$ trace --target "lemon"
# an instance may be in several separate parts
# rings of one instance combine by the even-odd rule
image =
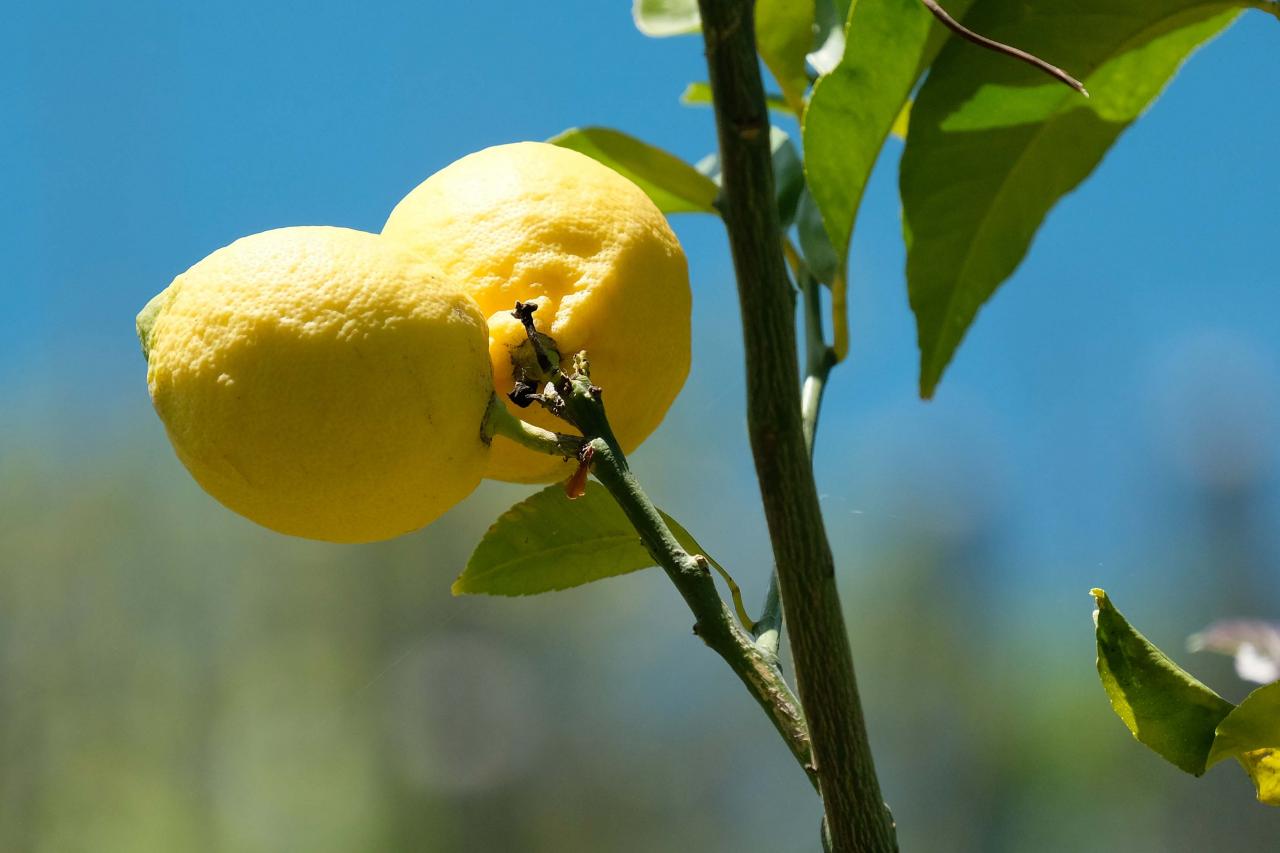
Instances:
[[[504,395],[514,387],[512,351],[525,341],[525,332],[510,314],[516,300],[537,303],[537,329],[553,338],[562,356],[585,350],[590,361],[592,381],[603,388],[606,410],[623,450],[630,453],[659,425],[685,381],[689,370],[691,298],[685,254],[662,213],[636,184],[587,156],[549,144],[525,142],[491,147],[462,158],[425,180],[394,208],[382,234],[399,241],[474,298],[488,321],[490,355],[497,392]],[[570,475],[574,464],[506,442],[495,443],[486,476],[516,482],[547,482]],[[564,427],[558,420],[537,406],[518,412],[522,418],[550,430]]]
[[[480,430],[492,393],[485,319],[470,298],[443,284],[438,276],[377,235],[341,228],[296,226],[249,236],[211,254],[177,278],[139,315],[139,333],[148,357],[148,382],[152,400],[179,458],[202,487],[225,506],[262,525],[282,533],[336,542],[365,542],[393,537],[426,525],[470,493],[483,477],[489,450]]]

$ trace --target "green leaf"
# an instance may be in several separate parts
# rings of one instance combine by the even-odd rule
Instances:
[[[1212,766],[1223,759],[1266,748],[1280,749],[1280,682],[1275,682],[1255,690],[1218,724],[1215,738],[1206,765]]]
[[[1244,768],[1254,783],[1259,801],[1271,806],[1280,806],[1280,682],[1275,682],[1255,690],[1218,725],[1208,762],[1209,767],[1225,758],[1235,757]]]
[[[798,116],[804,112],[804,95],[809,85],[805,60],[814,39],[815,9],[814,0],[755,0],[755,25],[757,48],[762,59],[778,83],[786,100]]]
[[[711,106],[713,102],[713,95],[709,84],[701,81],[688,83],[680,98],[680,102],[687,106]],[[766,107],[771,111],[788,115],[795,115],[790,104],[780,95],[776,93],[766,93]]]
[[[893,130],[923,69],[931,62],[945,36],[918,0],[857,0],[848,19],[848,45],[838,66],[817,82],[803,119],[803,143],[807,179],[842,267],[847,256],[857,211],[870,174],[887,137]],[[953,14],[961,14],[973,0],[956,0],[948,5]]]
[[[1280,681],[1255,689],[1239,706],[1233,706],[1174,664],[1125,620],[1101,589],[1091,592],[1099,607],[1095,613],[1099,675],[1116,712],[1138,740],[1183,770],[1198,776],[1225,758],[1235,757],[1253,780],[1260,803],[1280,807]]]
[[[666,37],[696,33],[700,31],[700,15],[697,0],[633,0],[632,13],[636,27],[644,34],[651,37]]]
[[[1094,97],[1087,99],[1022,63],[952,38],[941,51],[916,99],[900,174],[908,255],[907,270],[910,301],[916,316],[921,357],[921,394],[929,398],[981,305],[1018,266],[1048,211],[1092,171],[1115,140],[1155,98],[1193,50],[1228,26],[1240,6],[1201,0],[1061,0],[1051,3],[1028,3],[1023,0],[983,0],[965,19],[966,25],[997,40],[1026,49],[1080,77]]]
[[[702,212],[715,213],[714,203],[719,191],[715,182],[678,157],[621,132],[605,127],[571,128],[547,141],[553,144],[580,152],[612,168],[631,180],[644,190],[664,213]]]
[[[528,595],[565,589],[656,565],[626,515],[604,488],[590,481],[583,496],[570,502],[560,483],[546,488],[507,510],[488,530],[452,587],[453,594]],[[661,513],[677,540],[691,554],[707,554],[692,536],[672,518]]]
[[[1184,771],[1197,776],[1204,774],[1218,726],[1232,709],[1232,705],[1179,667],[1132,627],[1112,604],[1103,590],[1096,589],[1091,592],[1097,603],[1095,615],[1099,676],[1116,713],[1138,740]]]
[[[591,482],[582,497],[570,502],[561,484],[550,486],[507,510],[486,533],[452,587],[453,594],[526,595],[564,589],[646,568],[654,564],[622,510],[604,489]]]
[[[776,203],[782,228],[787,229],[794,219],[799,198],[804,186],[803,167],[798,152],[786,132],[776,127],[770,127],[770,134]]]

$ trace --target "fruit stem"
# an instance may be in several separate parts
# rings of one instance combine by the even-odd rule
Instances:
[[[697,619],[692,631],[730,666],[769,718],[816,789],[817,782],[807,724],[799,702],[777,666],[777,656],[755,646],[755,638],[740,625],[719,594],[709,569],[712,564],[704,555],[689,553],[681,546],[660,513],[634,477],[605,415],[601,389],[592,385],[585,371],[585,357],[575,359],[577,369],[572,377],[559,373],[554,384],[567,416],[587,438],[582,457],[590,460],[592,474],[612,495],[632,523],[652,558],[662,567]]]
[[[635,478],[605,414],[602,389],[591,384],[586,353],[579,353],[572,360],[572,376],[560,370],[561,358],[548,360],[550,389],[534,398],[577,427],[584,434],[578,456],[624,511],[653,559],[664,570],[696,618],[693,632],[728,664],[772,722],[816,790],[817,783],[807,723],[797,699],[781,673],[776,654],[757,647],[754,636],[741,626],[721,597],[709,569],[715,565],[704,555],[688,553],[679,543],[663,517]],[[513,315],[521,321],[535,348],[542,347],[531,317],[536,306],[518,302]],[[751,625],[732,580],[725,574],[744,622]]]
[[[491,398],[481,428],[482,439],[489,444],[495,435],[500,435],[536,452],[567,458],[576,457],[584,444],[582,437],[553,432],[530,424],[513,415],[502,400],[495,393]]]

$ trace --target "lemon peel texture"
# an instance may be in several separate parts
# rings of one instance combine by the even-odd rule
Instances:
[[[528,142],[490,147],[460,159],[427,179],[396,205],[382,232],[472,295],[489,322],[489,348],[496,390],[502,396],[514,387],[512,351],[526,339],[520,323],[509,315],[517,300],[538,304],[538,329],[555,340],[563,356],[586,350],[594,382],[602,387],[610,421],[625,452],[631,452],[659,425],[684,383],[689,371],[691,298],[685,254],[662,213],[634,183],[585,155],[549,144]],[[570,475],[575,464],[503,441],[494,443],[486,477],[516,482],[548,482]],[[520,411],[520,417],[546,429],[563,429],[564,424],[537,406]]]
[[[378,235],[341,228],[296,226],[249,236],[211,254],[181,275],[139,315],[139,334],[148,357],[148,383],[153,402],[181,461],[204,489],[233,511],[278,532],[334,542],[363,542],[391,538],[428,524],[471,492],[483,476],[490,449],[480,430],[493,391],[485,319],[472,300]]]

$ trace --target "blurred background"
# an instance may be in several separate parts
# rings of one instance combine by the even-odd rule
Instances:
[[[686,83],[705,78],[698,39],[647,40],[634,30],[625,0],[477,6],[429,3],[49,3],[12,4],[0,35],[0,744],[0,851],[814,851],[820,811],[801,773],[725,666],[690,635],[690,615],[657,570],[537,599],[451,599],[449,585],[491,520],[530,490],[488,483],[431,529],[380,545],[341,547],[279,537],[230,514],[201,492],[177,462],[150,407],[132,319],[144,302],[190,264],[240,235],[289,224],[334,224],[377,231],[396,200],[440,166],[488,144],[548,137],[573,124],[614,125],[696,161],[714,145],[712,113],[676,103]],[[1186,635],[1219,617],[1280,617],[1280,531],[1276,465],[1280,436],[1280,279],[1276,233],[1280,104],[1274,85],[1275,21],[1252,13],[1193,59],[1167,94],[1049,219],[1026,263],[979,319],[933,403],[916,399],[914,328],[906,302],[895,169],[901,143],[891,141],[863,208],[853,267],[851,359],[834,373],[816,459],[878,765],[907,851],[1176,851],[1272,849],[1280,823],[1233,765],[1192,780],[1137,744],[1111,712],[1095,676],[1088,588],[1101,585],[1145,633],[1233,701],[1248,691],[1225,660],[1183,652]],[[737,575],[756,607],[771,565],[746,439],[737,305],[722,227],[708,218],[677,218],[695,286],[695,369],[665,425],[633,459],[651,494]]]

